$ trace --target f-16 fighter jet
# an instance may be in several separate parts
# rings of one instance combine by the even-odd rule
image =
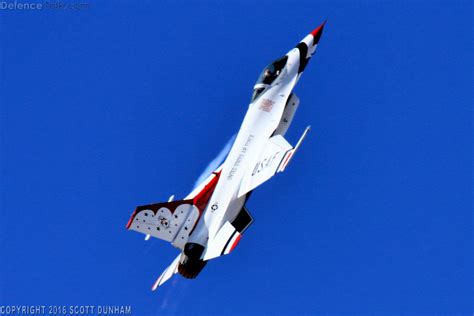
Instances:
[[[173,200],[173,195],[168,202],[146,205],[137,207],[126,226],[127,229],[147,234],[146,239],[153,237],[167,241],[180,250],[179,254],[153,285],[153,291],[177,273],[187,278],[195,278],[202,270],[209,260],[228,254],[235,248],[242,236],[253,220],[245,205],[252,191],[277,173],[284,171],[308,132],[308,126],[295,146],[290,145],[284,137],[293,119],[299,103],[299,98],[292,92],[315,51],[323,31],[324,22],[304,38],[297,46],[265,68],[256,82],[249,107],[239,131],[226,159],[214,172],[182,200]]]

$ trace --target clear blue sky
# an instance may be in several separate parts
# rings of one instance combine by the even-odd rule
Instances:
[[[0,11],[0,216],[0,304],[132,305],[135,315],[211,314],[428,315],[470,315],[472,311],[472,12],[470,1],[229,1],[94,1],[87,10]],[[196,281],[177,277],[158,292],[149,291],[152,284],[178,251],[160,240],[145,242],[140,234],[124,230],[134,206],[166,200],[171,193],[184,198],[203,169],[241,125],[256,78],[264,66],[288,51],[325,19],[329,19],[319,47],[295,91],[302,101],[288,138],[293,143],[308,123],[314,128],[286,171],[255,191],[247,206],[256,219],[232,255],[211,262]]]

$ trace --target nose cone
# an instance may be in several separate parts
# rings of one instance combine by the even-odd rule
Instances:
[[[299,73],[303,72],[309,60],[314,53],[321,37],[326,21],[325,21],[316,28],[301,41],[297,46],[299,53],[300,57],[299,58],[300,62],[299,69]]]
[[[326,21],[323,22],[323,23],[311,32],[311,34],[313,37],[313,45],[317,45],[321,37],[324,27],[326,23]]]

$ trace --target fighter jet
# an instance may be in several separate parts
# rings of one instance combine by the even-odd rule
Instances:
[[[234,250],[242,236],[253,220],[245,205],[252,191],[278,173],[284,171],[293,156],[300,146],[310,128],[306,128],[296,145],[292,146],[284,137],[292,121],[299,104],[299,98],[292,92],[315,51],[323,31],[324,22],[304,38],[297,46],[265,68],[256,82],[250,104],[239,131],[226,158],[218,168],[182,200],[175,200],[173,195],[167,202],[138,206],[127,223],[126,228],[146,235],[146,239],[153,237],[167,241],[180,250],[179,254],[154,283],[153,291],[177,273],[186,278],[196,278],[209,260],[228,254]]]

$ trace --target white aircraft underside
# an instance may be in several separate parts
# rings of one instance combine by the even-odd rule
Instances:
[[[299,99],[292,91],[316,48],[324,27],[324,22],[283,57],[269,65],[262,73],[254,88],[254,94],[242,124],[227,157],[221,165],[183,200],[173,201],[173,195],[168,202],[139,206],[132,215],[127,225],[128,229],[146,234],[146,241],[152,236],[169,242],[182,251],[157,280],[153,286],[153,291],[178,272],[186,278],[195,278],[204,267],[208,260],[230,253],[236,246],[245,230],[253,221],[244,204],[253,190],[279,172],[283,171],[307,134],[308,126],[294,147],[283,137],[290,126],[299,103]]]

